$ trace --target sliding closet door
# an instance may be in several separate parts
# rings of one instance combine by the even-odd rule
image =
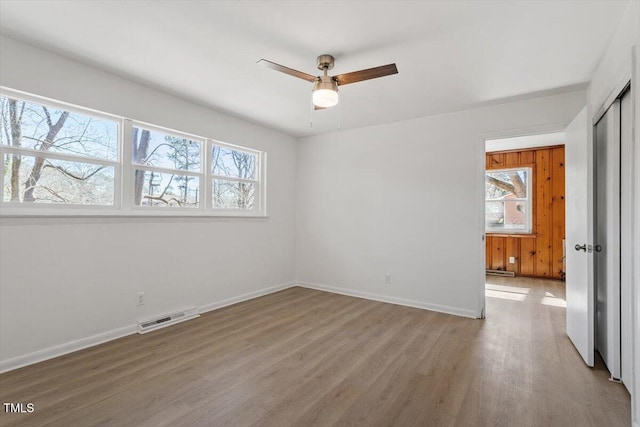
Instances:
[[[632,374],[632,351],[631,347],[632,335],[632,276],[632,247],[633,243],[632,232],[633,227],[632,220],[632,207],[631,202],[633,198],[632,179],[632,141],[631,137],[632,123],[631,90],[627,90],[621,99],[620,108],[620,119],[621,129],[620,133],[621,157],[621,266],[621,364],[621,378],[626,388],[631,394]]]
[[[620,173],[620,101],[616,100],[597,124],[594,134],[595,192],[595,235],[594,248],[596,299],[596,349],[601,355],[613,378],[619,379],[621,375],[620,340]]]

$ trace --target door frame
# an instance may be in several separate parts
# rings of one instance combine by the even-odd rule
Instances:
[[[480,238],[478,239],[480,252],[479,279],[479,283],[477,299],[477,317],[482,319],[486,317],[486,298],[485,294],[486,276],[486,243],[485,220],[485,193],[486,151],[486,144],[487,140],[532,136],[553,133],[564,132],[569,123],[553,123],[545,125],[516,128],[498,131],[482,133],[477,147],[478,169],[477,171],[478,193],[479,200],[477,200],[479,225],[481,232]]]

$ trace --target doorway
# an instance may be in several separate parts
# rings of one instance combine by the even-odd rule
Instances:
[[[489,140],[485,141],[485,270],[489,274],[563,280],[565,273],[564,259],[565,207],[564,132],[550,133]]]

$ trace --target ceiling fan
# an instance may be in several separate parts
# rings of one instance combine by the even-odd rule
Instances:
[[[314,76],[261,58],[258,63],[286,74],[306,80],[310,82],[314,83],[313,94],[313,103],[316,109],[321,109],[335,106],[338,102],[338,87],[348,84],[390,75],[397,74],[398,71],[395,63],[338,75],[334,76],[330,76],[326,73],[334,67],[335,60],[332,55],[324,54],[317,57],[317,68],[325,73],[320,76]]]

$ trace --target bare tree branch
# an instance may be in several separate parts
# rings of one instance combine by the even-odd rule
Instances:
[[[64,125],[69,115],[69,111],[64,111],[60,116],[55,124],[52,124],[51,118],[48,109],[42,105],[42,108],[47,118],[47,122],[50,127],[44,142],[40,147],[40,151],[48,151],[53,144],[57,135]],[[36,200],[33,194],[34,188],[41,175],[44,162],[44,158],[37,156],[26,184],[25,183],[26,189],[22,200],[26,202],[32,202]]]
[[[105,168],[107,166],[101,166],[99,167],[88,175],[84,176],[78,176],[71,173],[64,168],[57,166],[53,165],[47,161],[47,164],[44,165],[43,168],[51,168],[55,169],[59,171],[64,175],[73,179],[80,181],[85,181],[89,179]]]
[[[160,195],[160,197],[164,197],[173,180],[175,176],[176,175],[171,175],[171,177],[168,183],[163,190]]]
[[[69,200],[58,193],[52,189],[48,188],[50,187],[42,186],[38,186],[41,188],[45,190],[62,201],[63,202],[68,202]]]
[[[485,179],[488,183],[504,190],[510,193],[514,193],[515,195],[515,190],[514,185],[510,183],[496,178],[489,175],[485,175]]]
[[[144,195],[143,197],[146,199],[155,200],[165,203],[167,205],[169,205],[171,201],[175,201],[179,206],[182,206],[182,202],[174,197],[169,198],[171,199],[165,200],[163,197],[157,196]]]
[[[512,184],[514,188],[513,192],[516,197],[522,198],[526,197],[526,184],[525,184],[517,171],[509,171],[508,175]]]
[[[48,110],[47,108],[43,106],[42,108],[44,112],[46,117],[46,121],[49,128],[52,128],[53,126],[49,111]]]

